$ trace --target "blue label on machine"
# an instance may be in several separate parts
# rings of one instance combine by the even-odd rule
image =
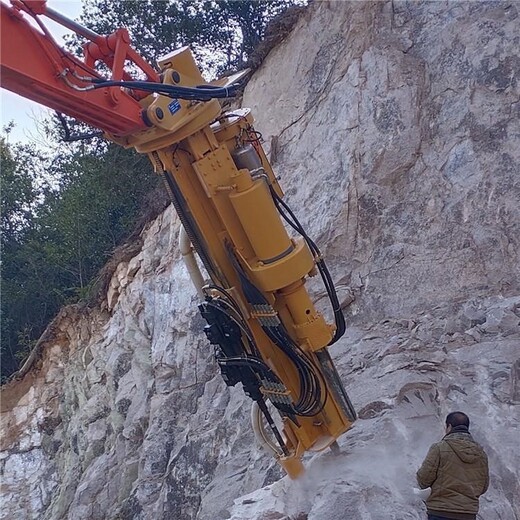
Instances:
[[[172,115],[174,114],[182,108],[178,99],[174,99],[168,106],[169,110]]]

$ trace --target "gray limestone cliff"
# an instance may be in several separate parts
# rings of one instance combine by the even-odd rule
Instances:
[[[177,249],[179,222],[171,207],[142,232],[143,247],[135,257],[118,265],[101,308],[66,307],[60,314],[53,337],[45,344],[40,362],[23,378],[2,390],[2,519],[147,520],[416,519],[425,518],[421,497],[413,492],[414,474],[429,445],[442,435],[442,416],[457,408],[470,414],[473,434],[490,455],[491,490],[481,499],[481,519],[520,520],[520,264],[520,6],[513,2],[319,2],[311,4],[290,35],[269,54],[246,88],[244,106],[251,106],[289,203],[326,256],[347,314],[349,331],[331,352],[360,417],[353,428],[339,440],[341,454],[321,453],[306,457],[307,475],[295,482],[283,477],[275,462],[255,445],[249,422],[250,403],[238,388],[227,388],[219,375],[196,311],[197,298]],[[315,285],[312,293],[319,299],[322,289]]]

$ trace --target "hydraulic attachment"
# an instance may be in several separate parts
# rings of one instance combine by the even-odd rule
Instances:
[[[180,241],[183,256],[189,260],[189,271],[202,298],[199,309],[207,324],[204,329],[227,386],[241,383],[246,394],[253,400],[253,428],[260,442],[270,450],[293,479],[303,472],[301,457],[306,450],[321,450],[333,445],[338,437],[350,428],[356,415],[326,348],[343,336],[345,323],[331,276],[316,244],[311,240],[283,198],[283,193],[262,148],[260,133],[253,128],[253,117],[247,108],[224,113],[218,99],[234,96],[240,90],[243,73],[208,84],[204,80],[188,48],[179,49],[158,60],[157,68],[150,65],[131,47],[127,31],[120,29],[108,36],[101,36],[49,9],[44,0],[11,0],[10,6],[1,1],[1,86],[103,130],[106,138],[147,155],[166,186],[184,229]],[[45,15],[86,38],[83,61],[57,46],[41,20]],[[330,299],[334,323],[330,325],[314,305],[306,289],[307,278],[320,274]],[[128,62],[141,71],[141,79],[135,79],[125,67]],[[200,271],[190,249],[194,249],[206,272]],[[97,66],[101,62],[110,72],[109,78],[102,75]]]

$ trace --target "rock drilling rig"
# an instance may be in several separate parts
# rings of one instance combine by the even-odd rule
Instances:
[[[252,421],[256,436],[293,479],[303,472],[301,457],[306,450],[319,451],[333,445],[355,420],[355,413],[327,349],[345,333],[345,322],[330,273],[316,243],[309,237],[287,203],[263,149],[260,136],[253,126],[253,117],[248,109],[223,112],[219,99],[235,96],[242,86],[243,73],[209,83],[205,82],[188,47],[176,50],[160,59],[155,67],[148,63],[131,47],[128,32],[121,28],[104,37],[51,10],[44,0],[11,0],[10,5],[1,2],[1,86],[101,130],[107,139],[148,156],[156,173],[162,177],[182,224],[181,248],[200,298],[199,309],[207,324],[204,328],[227,386],[241,383],[246,394],[253,400]],[[44,22],[46,16],[85,39],[82,60],[57,45]],[[320,274],[332,306],[335,324],[329,324],[313,304],[305,285],[308,277]],[[193,249],[205,269],[199,269]],[[99,70],[110,70],[109,78]]]

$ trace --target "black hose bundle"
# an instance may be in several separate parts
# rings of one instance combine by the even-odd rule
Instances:
[[[336,330],[332,339],[329,343],[329,346],[333,344],[343,336],[346,330],[345,320],[337,295],[333,281],[329,271],[318,247],[312,239],[308,236],[300,223],[288,205],[279,196],[271,186],[269,186],[274,202],[280,214],[289,225],[302,236],[315,258],[316,264],[321,276],[327,293],[331,302],[333,312],[336,326]]]
[[[113,81],[102,79],[92,78],[91,81],[93,89],[109,87],[121,87],[161,94],[171,98],[189,100],[204,101],[208,101],[215,98],[226,98],[236,96],[242,87],[241,83],[235,83],[226,87],[220,87],[213,85],[206,84],[193,87],[187,87],[144,81]]]
[[[294,414],[307,417],[315,416],[322,410],[326,403],[327,395],[323,391],[321,372],[294,341],[283,324],[279,319],[277,313],[271,306],[258,288],[254,286],[247,277],[237,259],[229,247],[228,251],[232,262],[239,277],[245,298],[254,310],[267,314],[266,318],[260,318],[259,321],[262,328],[271,341],[285,354],[295,367],[300,380],[298,396],[298,400],[292,404]]]

